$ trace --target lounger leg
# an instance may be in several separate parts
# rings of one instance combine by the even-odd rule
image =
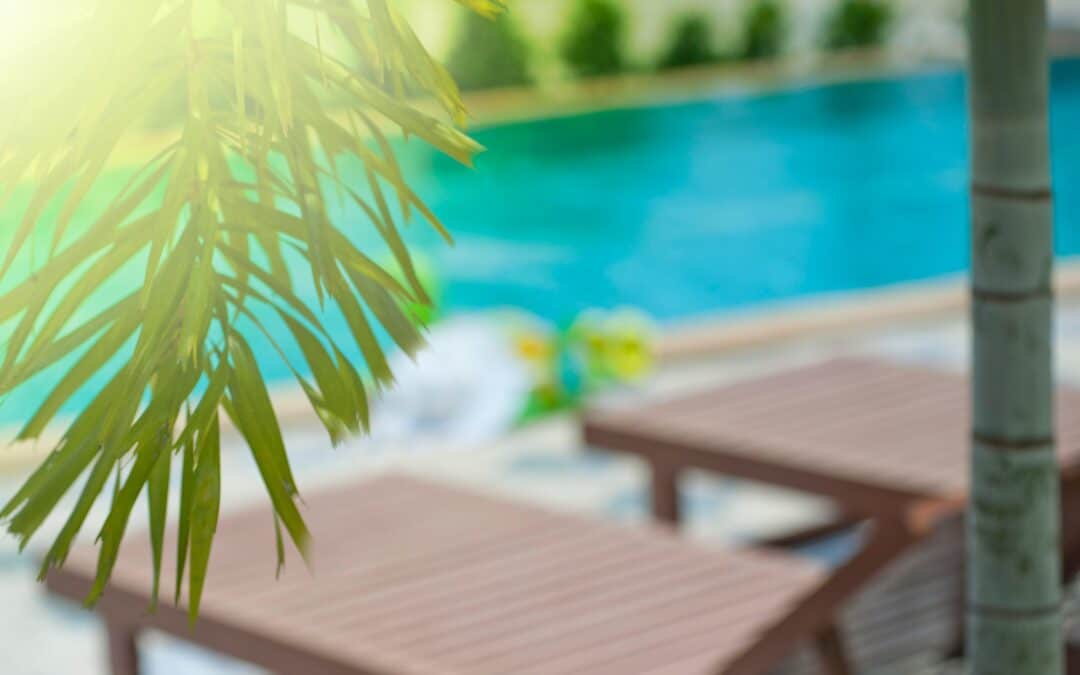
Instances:
[[[724,675],[755,675],[765,672],[800,641],[821,631],[833,621],[842,607],[861,587],[887,564],[920,540],[923,535],[912,530],[904,520],[876,520],[869,538],[863,549],[840,567],[812,593],[802,599],[791,613],[763,635],[757,643],[728,665],[724,671]]]
[[[673,525],[677,525],[681,518],[679,501],[678,478],[678,470],[668,464],[652,463],[652,475],[651,494],[653,515],[659,521]]]
[[[1067,489],[1063,484],[1062,495],[1062,529],[1063,569],[1064,583],[1068,584],[1073,581],[1073,576],[1080,572],[1080,490],[1080,486],[1070,485],[1071,489]]]
[[[1080,675],[1080,647],[1075,646],[1070,644],[1066,644],[1066,675]]]
[[[137,630],[134,625],[107,620],[106,625],[110,666],[112,675],[139,675],[139,666],[136,640]]]
[[[818,653],[824,673],[828,675],[851,675],[855,672],[849,661],[842,637],[835,624],[831,624],[816,636],[815,643],[816,649]]]
[[[956,603],[952,610],[956,620],[951,643],[944,653],[944,658],[948,660],[954,660],[963,657],[966,644],[966,599],[963,593],[958,593],[956,599]],[[962,579],[962,583],[966,583],[966,579]]]

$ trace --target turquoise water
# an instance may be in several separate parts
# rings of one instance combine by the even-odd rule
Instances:
[[[822,293],[869,288],[957,273],[967,268],[967,131],[963,77],[947,71],[878,81],[807,87],[765,95],[726,95],[684,104],[611,111],[495,127],[475,133],[489,149],[472,172],[417,148],[406,153],[420,192],[453,230],[458,245],[448,250],[426,236],[418,239],[446,285],[445,303],[449,311],[511,305],[560,321],[585,308],[634,305],[665,321]],[[1057,252],[1062,255],[1080,254],[1080,60],[1054,64],[1052,104],[1055,184],[1057,188]]]
[[[419,221],[408,228],[406,238],[430,263],[442,289],[442,310],[447,313],[514,307],[562,323],[586,308],[638,307],[664,323],[820,294],[877,287],[959,273],[967,267],[967,134],[963,76],[957,72],[936,72],[880,80],[795,88],[770,94],[722,94],[683,104],[633,108],[496,126],[474,133],[488,149],[472,171],[416,142],[402,145],[400,158],[417,191],[455,234],[456,246],[450,247]],[[1055,184],[1057,188],[1056,249],[1059,255],[1080,255],[1080,59],[1054,64],[1052,103]],[[25,419],[61,372],[41,375],[0,405],[0,423]],[[372,227],[360,210],[340,204],[332,215],[362,247],[380,256]],[[285,383],[292,377],[263,336],[247,331],[268,380]],[[349,344],[348,331],[340,315],[327,314],[328,329]],[[102,379],[98,378],[74,399],[69,409],[82,406]],[[297,352],[290,359],[299,366],[304,362]],[[314,293],[298,288],[314,304]]]

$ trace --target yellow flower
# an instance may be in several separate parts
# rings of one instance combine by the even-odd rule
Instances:
[[[641,336],[635,335],[627,335],[615,341],[608,353],[608,367],[610,371],[616,378],[632,380],[637,379],[647,374],[653,366],[654,360],[651,350]]]
[[[528,361],[539,361],[550,357],[554,351],[550,341],[539,335],[533,334],[522,334],[517,337],[515,343],[517,354],[524,359]]]

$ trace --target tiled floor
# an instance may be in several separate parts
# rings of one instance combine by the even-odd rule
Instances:
[[[302,490],[345,481],[393,466],[543,504],[622,521],[642,520],[646,508],[645,473],[637,463],[598,453],[580,451],[572,419],[554,419],[514,433],[483,447],[444,447],[435,441],[422,439],[388,445],[360,440],[332,450],[319,430],[298,428],[286,431]],[[4,675],[104,673],[104,657],[99,626],[92,616],[80,609],[47,599],[34,580],[32,553],[19,555],[11,539],[0,540],[0,649],[4,655]],[[838,352],[872,353],[898,359],[930,363],[946,368],[962,368],[966,362],[967,338],[963,322],[959,320],[801,342],[667,369],[639,390],[618,394],[625,397],[662,395],[816,360]],[[783,531],[827,516],[827,506],[809,497],[754,485],[692,475],[685,490],[690,535],[710,542],[725,543]],[[164,637],[150,636],[143,646],[149,675],[234,674],[255,672],[251,668],[206,654]],[[232,447],[224,456],[226,510],[261,497],[262,486],[243,448]],[[1058,321],[1058,368],[1061,379],[1080,384],[1080,305],[1063,308]],[[0,499],[17,488],[18,476],[0,477]],[[40,544],[59,527],[55,517],[45,526]],[[808,552],[823,557],[835,556],[843,547]],[[273,542],[266,541],[267,557],[272,555]],[[100,507],[94,515],[100,521]]]

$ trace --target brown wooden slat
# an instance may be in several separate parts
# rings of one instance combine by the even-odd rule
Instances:
[[[900,463],[894,454],[879,451],[872,442],[854,447],[804,436],[794,429],[773,428],[766,432],[759,432],[752,447],[760,449],[756,456],[761,462],[770,461],[794,471],[813,473],[830,478],[841,478],[870,487],[877,485],[914,494],[951,494],[952,476],[918,463]],[[714,427],[707,423],[697,425],[684,421],[683,431],[703,444],[714,432]],[[830,448],[829,452],[821,452],[821,448]]]
[[[748,415],[734,400],[723,417],[741,424],[775,426],[802,429],[811,434],[825,434],[839,427],[846,429],[850,424],[859,422],[867,416],[888,416],[894,414],[897,406],[907,404],[920,405],[928,399],[945,400],[956,396],[949,383],[934,379],[905,377],[906,373],[897,373],[890,377],[881,377],[869,373],[863,378],[854,378],[842,389],[807,387],[804,395],[794,399],[785,392],[767,401]],[[842,413],[856,401],[861,402],[863,409],[858,417],[848,417]],[[778,420],[775,415],[778,407],[782,407],[789,413]],[[820,415],[821,410],[833,410],[838,414]],[[723,397],[730,400],[732,395]]]
[[[585,440],[594,446],[609,448],[637,456],[649,461],[680,468],[697,468],[746,479],[783,486],[834,498],[849,512],[860,516],[897,513],[913,501],[926,498],[924,493],[894,486],[849,479],[806,462],[783,462],[769,456],[769,446],[754,444],[743,439],[719,438],[701,433],[692,433],[682,428],[662,428],[641,421],[608,426],[593,424],[585,426]]]
[[[587,413],[583,432],[587,441],[599,447],[632,454],[673,467],[695,467],[817,492],[861,513],[876,491],[894,505],[908,498],[954,498],[967,490],[968,413],[966,376],[869,359],[839,359],[749,381],[739,382],[655,405],[647,404]],[[1058,392],[1059,450],[1065,475],[1080,474],[1080,392],[1064,387]]]
[[[654,577],[658,583],[670,579],[680,584],[692,584],[694,576],[711,577],[713,572],[705,570],[693,574],[679,566],[673,566],[667,561],[655,560],[626,567],[619,573],[611,573],[604,569],[590,568],[575,570],[575,577],[569,583],[560,583],[561,579],[556,578],[544,586],[531,588],[529,593],[517,593],[516,597],[493,599],[489,603],[485,598],[473,597],[461,610],[460,616],[452,621],[450,631],[445,624],[410,633],[410,641],[423,641],[429,649],[445,644],[443,637],[461,630],[475,630],[477,635],[496,637],[520,630],[523,625],[544,623],[558,611],[567,612],[569,602],[604,603],[615,601],[642,582],[644,577]],[[738,582],[738,577],[728,580],[729,584]],[[590,581],[585,575],[596,575]],[[450,619],[441,615],[438,619]],[[583,594],[583,583],[587,593]]]
[[[387,621],[425,619],[438,610],[454,615],[470,597],[478,597],[486,604],[489,592],[493,602],[506,596],[532,592],[538,580],[558,579],[569,583],[582,565],[588,568],[589,560],[616,559],[632,563],[639,562],[615,545],[590,546],[585,556],[579,555],[584,543],[595,535],[590,531],[576,536],[564,536],[540,546],[509,547],[500,556],[476,560],[465,566],[444,569],[399,583],[374,587],[360,597],[328,606],[318,606],[315,613],[302,615],[346,628],[369,622]]]
[[[780,592],[767,580],[746,573],[734,581],[716,573],[696,572],[684,576],[670,573],[656,576],[657,592],[634,597],[635,591],[644,582],[640,577],[637,585],[624,587],[621,594],[606,592],[597,593],[588,583],[578,586],[578,597],[571,601],[554,603],[539,609],[519,614],[517,620],[481,626],[489,630],[475,633],[472,639],[459,645],[462,652],[487,655],[512,654],[516,659],[525,656],[529,650],[564,652],[583,637],[588,645],[604,636],[606,630],[618,631],[616,636],[626,636],[628,631],[651,628],[660,622],[661,614],[702,612],[716,608],[715,603],[700,600],[722,594],[725,600],[723,608],[724,619],[733,625],[761,612],[760,608],[752,608],[747,613],[746,607],[762,599],[766,602]]]
[[[561,663],[566,672],[578,675],[595,674],[615,675],[662,666],[691,654],[700,654],[719,644],[734,646],[758,639],[762,633],[749,628],[749,620],[759,620],[763,614],[783,615],[792,603],[778,599],[757,600],[740,603],[746,611],[744,624],[712,622],[705,616],[667,625],[663,629],[642,632],[638,638],[627,643],[632,645],[632,649],[618,649],[611,642],[605,650],[584,650],[574,655],[560,657],[556,663]],[[557,672],[542,665],[532,671],[537,674]],[[721,668],[729,662],[720,658],[711,665]]]
[[[296,579],[291,585],[274,586],[260,585],[258,590],[238,593],[232,589],[222,589],[224,601],[237,594],[273,604],[286,610],[299,609],[291,605],[299,599],[294,589],[304,587],[305,594],[300,602],[305,606],[330,607],[340,596],[340,584],[347,584],[358,593],[365,593],[374,589],[391,588],[402,581],[428,578],[450,568],[467,565],[477,559],[496,557],[523,547],[541,546],[562,536],[561,527],[553,523],[538,523],[532,528],[510,519],[500,527],[484,527],[455,532],[446,528],[451,524],[441,520],[439,534],[421,546],[415,539],[405,549],[413,553],[407,558],[383,555],[379,543],[366,543],[373,555],[343,564],[328,574],[316,574],[309,578]]]
[[[803,411],[827,408],[844,404],[858,392],[869,392],[909,387],[909,378],[902,377],[905,373],[886,373],[887,377],[878,377],[876,373],[862,373],[858,367],[845,367],[842,378],[829,378],[827,369],[815,368],[811,371],[824,381],[816,383],[801,372],[788,374],[800,384],[793,388],[780,378],[772,379],[773,387],[746,399],[739,384],[701,393],[692,400],[684,398],[684,407],[679,408],[674,401],[665,406],[663,414],[656,414],[648,404],[639,411],[650,417],[673,424],[692,419],[709,418],[719,425],[734,424],[757,428],[763,422],[770,425],[796,418],[790,417],[780,420],[773,418],[778,408],[787,410],[789,416],[801,416],[812,421],[815,417],[803,415]]]
[[[803,387],[820,387],[827,384],[842,385],[849,376],[849,371],[859,369],[859,364],[851,359],[816,364],[795,370],[783,370],[749,379],[739,381],[721,389],[714,387],[698,390],[689,395],[676,396],[635,406],[644,409],[649,416],[684,413],[702,409],[716,409],[717,398],[738,387],[738,395],[730,397],[746,406],[755,400],[768,400],[776,394],[777,384],[782,383],[785,389],[793,392]],[[590,413],[616,417],[626,414],[626,409],[611,409],[603,411],[594,410]]]
[[[567,622],[560,626],[549,625],[545,641],[536,641],[531,634],[524,642],[510,641],[498,644],[499,650],[485,651],[483,660],[470,657],[468,672],[517,673],[543,673],[550,675],[572,672],[593,663],[627,655],[640,655],[643,666],[655,648],[683,635],[708,634],[696,647],[683,646],[681,656],[717,649],[717,662],[726,662],[725,647],[744,643],[756,624],[769,623],[787,607],[779,597],[771,596],[738,605],[743,611],[732,614],[731,607],[708,602],[702,593],[671,593],[665,603],[648,603],[639,599],[640,608],[630,614],[622,613],[612,618],[606,614],[582,618],[567,617]]]
[[[576,616],[589,611],[591,606],[598,604],[602,598],[594,598],[596,590],[589,580],[581,578],[583,584],[577,594],[568,596],[552,605],[565,616]],[[684,569],[684,565],[678,565],[665,577],[651,579],[652,584],[671,584],[673,589],[691,582],[692,566],[686,569],[686,575],[680,577],[677,572]],[[386,635],[396,643],[406,631],[410,617],[414,616],[414,612],[404,612],[399,622],[388,629],[386,625],[379,624],[379,635]],[[502,589],[511,589],[519,595],[532,596],[537,592],[532,582],[532,569],[522,569],[524,583],[502,584]],[[453,622],[454,616],[453,612],[455,599],[451,597],[451,602],[444,616],[439,618],[447,620],[436,626],[438,630],[460,633],[460,624]],[[530,625],[543,624],[545,618],[530,608],[517,613],[517,623],[524,623],[527,630]],[[707,583],[715,587],[718,581],[726,581],[723,568],[719,570],[706,568],[699,572]],[[516,625],[512,618],[495,625],[496,631],[503,633]],[[356,627],[369,619],[365,612],[357,611],[355,617]],[[482,631],[478,635],[489,644],[493,635]],[[471,589],[465,589],[456,593],[459,599],[470,595]],[[604,605],[620,598],[616,595],[603,598]],[[470,607],[460,607],[460,616],[467,617]],[[490,602],[498,604],[499,598],[492,598]],[[558,617],[554,616],[550,622],[556,624]],[[635,586],[627,586],[626,590],[633,590]],[[754,580],[753,576],[746,575],[750,581]],[[485,592],[481,597],[488,598]]]
[[[313,554],[323,563],[313,580],[303,569],[292,570],[286,582],[278,585],[251,528],[266,522],[267,512],[245,512],[223,518],[197,630],[188,631],[184,607],[163,606],[156,615],[145,615],[149,579],[144,537],[133,537],[122,553],[99,610],[117,625],[151,626],[281,672],[368,675],[500,675],[533,672],[549,675],[587,668],[602,672],[636,672],[669,660],[701,659],[720,664],[735,657],[822,581],[823,571],[801,559],[755,551],[719,552],[700,548],[664,531],[592,522],[410,479],[388,477],[364,484],[363,489],[309,497],[305,511],[316,537]],[[88,590],[94,571],[93,551],[79,548],[67,568],[48,577],[51,591],[77,599]]]
[[[447,619],[456,629],[495,622],[499,631],[511,628],[517,618],[526,617],[530,622],[550,607],[569,612],[583,604],[614,599],[645,581],[660,585],[665,578],[676,584],[688,585],[695,576],[707,577],[713,584],[718,577],[730,585],[753,580],[761,575],[749,567],[732,566],[719,572],[712,564],[674,563],[670,556],[653,554],[633,555],[634,551],[613,552],[607,549],[602,555],[579,556],[571,555],[540,567],[519,568],[516,561],[509,561],[514,571],[492,576],[482,585],[460,584],[453,580],[443,586],[443,592],[424,597],[426,613],[406,612],[396,615],[404,623]],[[504,578],[512,575],[518,577],[516,584],[505,583]],[[481,575],[488,576],[488,570],[478,570]]]

